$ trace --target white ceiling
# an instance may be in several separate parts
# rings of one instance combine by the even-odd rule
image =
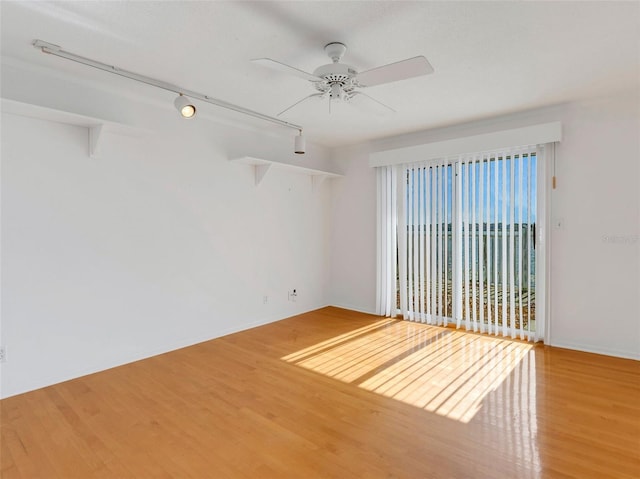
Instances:
[[[57,44],[66,50],[213,96],[272,116],[313,91],[311,83],[251,64],[251,58],[269,57],[308,71],[329,62],[322,49],[327,42],[340,41],[349,46],[343,61],[361,70],[424,54],[435,69],[435,74],[367,89],[366,93],[398,110],[395,114],[380,117],[361,112],[350,105],[340,105],[330,114],[322,103],[300,105],[281,118],[302,125],[309,140],[332,147],[447,125],[637,88],[640,83],[640,2],[400,2],[396,1],[340,2],[112,2],[1,2],[1,51],[4,56],[46,66],[118,88],[128,88],[132,82],[38,52],[30,45],[34,38]]]

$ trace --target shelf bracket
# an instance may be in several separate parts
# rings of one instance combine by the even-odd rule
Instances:
[[[254,166],[255,170],[255,185],[257,186],[260,184],[271,167],[271,164],[266,164],[264,165],[256,165]]]
[[[89,157],[96,160],[99,156],[99,152],[101,141],[104,131],[104,127],[103,123],[98,125],[91,126],[88,128],[89,150]]]

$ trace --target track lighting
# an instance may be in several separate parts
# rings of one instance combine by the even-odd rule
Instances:
[[[299,130],[299,135],[295,137],[294,150],[295,154],[305,154],[305,150],[306,144],[305,138],[302,133],[302,130]]]
[[[189,119],[194,117],[196,113],[196,107],[191,103],[189,99],[181,94],[175,99],[174,104],[176,108],[180,113],[183,118]]]
[[[33,46],[45,53],[86,65],[109,73],[117,75],[152,86],[179,94],[174,102],[175,106],[184,118],[192,118],[196,113],[196,107],[191,102],[190,98],[211,104],[285,127],[299,130],[300,135],[295,138],[295,154],[305,154],[305,140],[302,134],[302,126],[295,124],[218,99],[193,91],[185,89],[179,86],[110,65],[63,50],[60,46],[39,40],[34,40]]]

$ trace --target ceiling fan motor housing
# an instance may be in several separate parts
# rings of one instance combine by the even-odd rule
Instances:
[[[330,91],[331,98],[335,97],[333,85],[339,85],[340,89],[346,93],[352,92],[357,85],[355,79],[357,72],[352,66],[340,63],[332,63],[317,68],[312,75],[322,78],[323,81],[314,83],[316,89],[322,92]]]

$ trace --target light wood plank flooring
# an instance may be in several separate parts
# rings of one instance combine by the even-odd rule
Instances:
[[[640,362],[565,350],[377,317],[330,307],[7,399],[1,401],[1,478],[14,478],[534,478],[640,478]]]

